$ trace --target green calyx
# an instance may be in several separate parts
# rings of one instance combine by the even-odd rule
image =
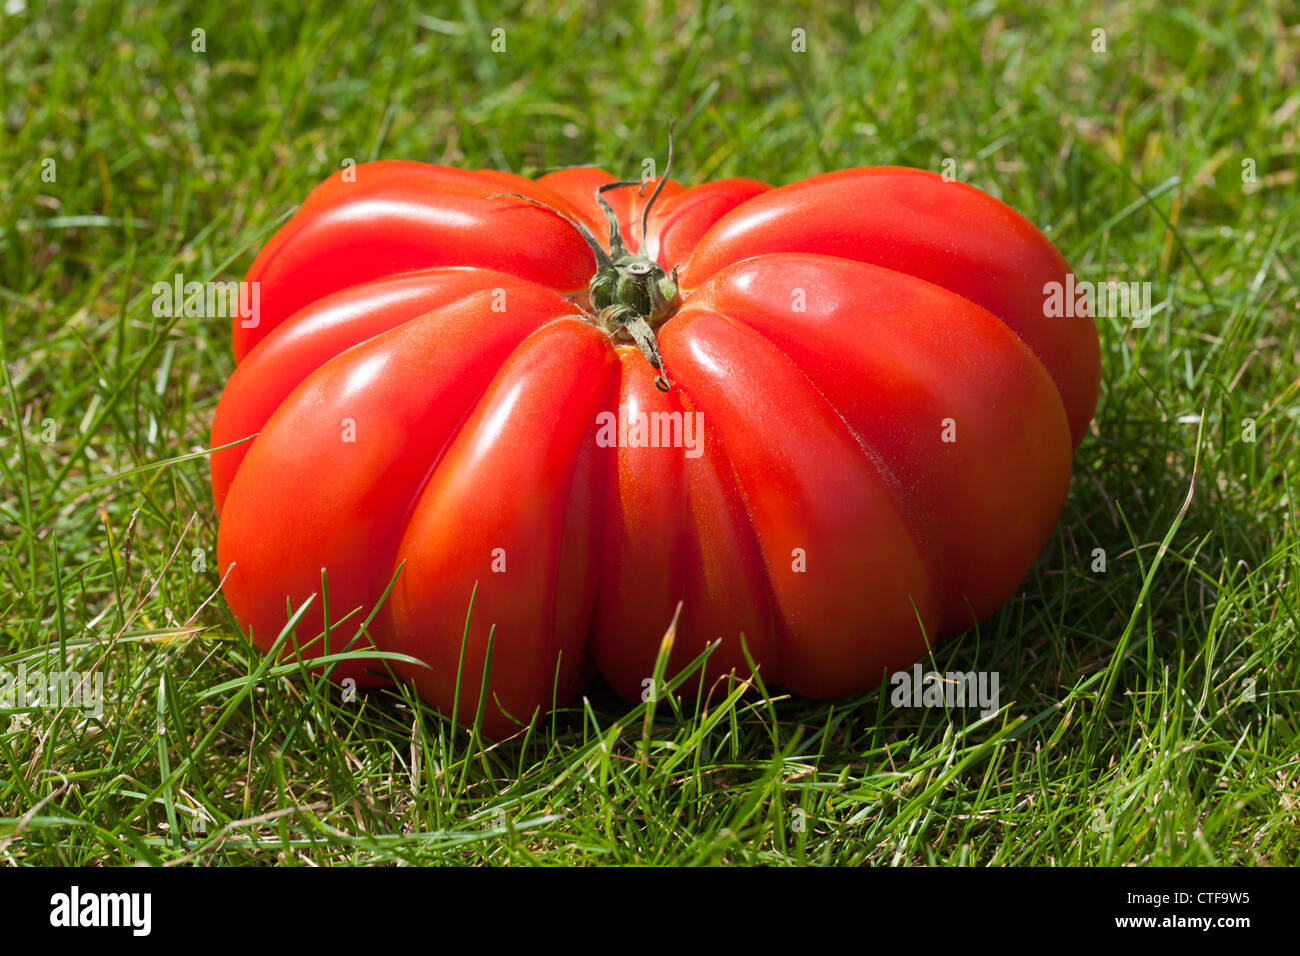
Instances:
[[[678,302],[678,289],[674,278],[655,262],[644,257],[626,255],[610,262],[608,267],[597,272],[589,286],[589,298],[593,307],[606,315],[607,321],[615,324],[639,317],[645,319],[652,329],[656,329],[675,312]]]
[[[670,274],[652,258],[630,253],[624,242],[617,217],[605,199],[604,193],[614,189],[644,186],[638,181],[619,181],[601,185],[595,197],[610,226],[607,248],[582,224],[537,200],[515,193],[504,193],[549,209],[570,223],[593,251],[598,269],[589,284],[588,299],[596,313],[592,318],[595,324],[615,337],[634,342],[656,372],[655,385],[662,391],[669,391],[670,384],[666,376],[654,332],[676,312],[680,302],[675,270]],[[668,159],[665,169],[643,211],[641,221],[642,243],[646,238],[649,214],[670,175],[673,159],[672,129],[670,120]]]
[[[607,190],[639,185],[634,182],[616,182],[603,185],[597,191],[597,200],[610,223],[609,254],[605,253],[593,239],[588,242],[596,253],[597,271],[589,285],[589,299],[601,325],[613,335],[631,338],[656,371],[655,386],[666,392],[669,387],[654,331],[676,311],[679,303],[676,269],[671,276],[657,262],[643,255],[633,255],[625,248],[617,218],[602,195]],[[667,179],[667,170],[644,208],[642,220],[642,238],[646,237],[649,212]]]
[[[620,181],[602,185],[597,190],[596,198],[609,224],[608,255],[590,234],[580,228],[596,256],[597,270],[589,285],[589,298],[600,324],[614,335],[631,339],[656,371],[655,385],[664,392],[670,388],[655,337],[655,330],[675,312],[679,303],[676,269],[671,276],[655,261],[643,255],[632,255],[625,246],[617,217],[604,198],[604,193],[611,190],[643,185],[634,181]],[[670,122],[668,158],[664,173],[643,210],[641,221],[642,243],[647,241],[649,215],[671,173],[673,157],[672,132]]]

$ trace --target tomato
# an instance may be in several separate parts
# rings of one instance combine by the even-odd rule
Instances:
[[[1048,538],[1063,508],[1074,453],[1099,395],[1099,343],[1092,318],[1044,318],[1045,288],[1071,271],[1053,244],[1019,214],[976,188],[904,167],[843,170],[778,188],[741,178],[686,188],[665,178],[652,190],[585,167],[529,180],[509,174],[380,161],[330,177],[260,253],[246,277],[261,288],[257,322],[234,321],[235,369],[213,417],[212,469],[225,597],[239,622],[265,650],[285,626],[289,610],[316,596],[294,632],[304,658],[358,646],[408,655],[392,669],[441,710],[472,720],[492,644],[483,730],[495,738],[574,698],[598,672],[625,698],[640,700],[679,603],[669,673],[714,645],[704,680],[749,673],[748,654],[768,684],[820,699],[862,692],[998,608],[1013,593]],[[386,671],[372,660],[347,660],[331,676],[377,684]]]

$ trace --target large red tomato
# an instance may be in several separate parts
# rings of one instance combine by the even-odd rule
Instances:
[[[677,603],[683,602],[670,671],[718,640],[707,674],[748,673],[741,636],[768,683],[820,699],[863,691],[1000,606],[1027,572],[1063,509],[1073,453],[1095,410],[1100,350],[1091,318],[1044,318],[1045,286],[1065,280],[1070,268],[1052,244],[1022,216],[976,188],[915,169],[862,167],[775,188],[742,178],[687,188],[665,179],[657,199],[596,169],[569,169],[539,178],[382,161],[330,177],[266,246],[246,276],[261,292],[256,323],[234,319],[235,369],[214,416],[213,446],[256,436],[211,458],[225,596],[238,620],[264,648],[283,630],[288,608],[319,595],[295,631],[306,657],[325,653],[322,583],[327,581],[330,651],[350,644],[394,577],[391,591],[356,645],[402,652],[426,663],[395,668],[430,702],[450,714],[464,645],[459,714],[475,714],[490,633],[494,636],[485,731],[500,737],[541,709],[570,701],[597,670],[624,696],[639,700]],[[377,668],[352,662],[333,675],[375,683]]]

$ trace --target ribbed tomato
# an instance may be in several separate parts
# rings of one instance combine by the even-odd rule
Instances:
[[[748,672],[741,638],[769,684],[821,699],[863,691],[994,610],[1015,591],[1063,510],[1073,453],[1095,410],[1100,350],[1091,318],[1044,318],[1045,287],[1070,271],[1054,245],[1015,211],[975,188],[915,169],[863,167],[775,188],[738,178],[687,189],[665,178],[656,196],[595,169],[564,170],[538,179],[381,161],[327,179],[262,251],[246,279],[260,284],[261,311],[253,328],[234,320],[235,369],[213,419],[213,446],[255,438],[212,455],[225,595],[237,619],[265,649],[286,624],[287,610],[328,586],[331,650],[343,648],[397,577],[360,641],[424,661],[394,668],[430,702],[450,714],[464,645],[459,714],[474,715],[490,632],[493,646],[484,730],[496,737],[578,693],[596,670],[626,697],[639,700],[674,610],[682,602],[670,672],[718,641],[707,676]],[[295,631],[307,657],[326,652],[319,597]],[[333,674],[373,684],[380,669],[351,661]]]

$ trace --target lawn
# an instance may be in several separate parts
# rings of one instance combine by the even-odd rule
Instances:
[[[0,858],[6,865],[207,864],[1295,864],[1300,858],[1300,556],[1294,467],[1300,460],[1300,8],[1285,2],[974,4],[599,3],[322,4],[304,13],[269,4],[6,2],[0,33],[0,671],[73,669],[103,679],[103,712],[0,705]],[[949,172],[1015,206],[1051,237],[1083,278],[1151,284],[1150,324],[1102,318],[1103,390],[1059,526],[1018,594],[989,620],[938,648],[927,668],[1000,673],[1000,711],[895,709],[886,689],[820,704],[743,686],[700,703],[627,704],[597,683],[582,702],[499,744],[453,726],[403,688],[349,695],[256,652],[221,600],[206,452],[213,407],[233,367],[228,320],[154,316],[152,286],[176,276],[235,279],[308,190],[348,160],[399,158],[527,173],[593,163],[635,179],[645,158],[664,156],[667,117],[676,117],[677,177],[688,183],[741,175],[781,184],[842,167],[893,163]]]

